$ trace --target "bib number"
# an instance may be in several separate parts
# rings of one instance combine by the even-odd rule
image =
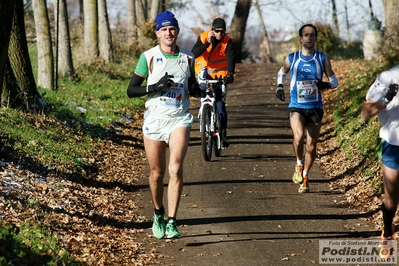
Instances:
[[[184,89],[183,84],[173,84],[172,86],[165,91],[162,91],[161,95],[159,98],[158,104],[160,107],[178,109],[182,109],[182,102],[184,93]]]
[[[315,83],[315,81],[298,81],[297,83],[297,87],[298,103],[303,103],[316,102],[319,100],[318,97],[318,89]]]

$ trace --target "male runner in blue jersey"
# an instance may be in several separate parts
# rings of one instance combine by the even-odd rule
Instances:
[[[287,74],[290,73],[290,101],[288,106],[290,123],[293,134],[293,145],[297,163],[294,174],[292,179],[294,183],[300,184],[299,193],[309,192],[308,174],[314,162],[316,155],[316,148],[320,132],[322,117],[323,119],[323,108],[321,91],[330,88],[334,88],[338,86],[338,82],[327,55],[315,49],[315,45],[317,38],[317,28],[311,24],[305,24],[299,30],[300,41],[302,46],[301,50],[295,52],[288,55],[277,75],[277,82],[276,97],[282,101],[285,101],[284,89],[283,85]],[[330,81],[324,83],[322,80],[324,73]],[[304,156],[304,144],[303,146],[306,131],[306,151]]]

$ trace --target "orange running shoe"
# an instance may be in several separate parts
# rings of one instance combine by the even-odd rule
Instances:
[[[310,192],[308,182],[308,176],[305,176],[303,179],[303,181],[298,190],[299,193],[306,193]]]
[[[303,165],[296,165],[295,167],[295,171],[293,177],[292,176],[292,181],[296,184],[302,184],[303,180],[303,174],[302,176],[303,170]]]
[[[392,224],[392,236],[386,237],[384,237],[384,231],[382,231],[381,238],[378,248],[379,250],[379,254],[380,258],[385,260],[389,258],[393,253],[393,248],[390,241],[387,240],[394,240],[393,235],[395,231],[395,226],[396,225]]]

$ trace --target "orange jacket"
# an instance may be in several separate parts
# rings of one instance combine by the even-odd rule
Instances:
[[[198,73],[206,67],[208,73],[211,77],[215,79],[221,76],[223,77],[227,75],[228,71],[228,63],[225,52],[228,41],[231,39],[228,35],[225,35],[223,39],[219,42],[212,51],[212,44],[208,46],[208,48],[199,56],[195,60],[195,72]],[[202,43],[206,43],[209,30],[202,33],[200,36]]]

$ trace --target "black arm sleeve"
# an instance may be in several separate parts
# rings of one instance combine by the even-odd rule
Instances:
[[[144,96],[144,95],[148,94],[146,86],[141,86],[141,85],[145,79],[145,78],[139,76],[135,74],[134,73],[127,89],[127,94],[129,98],[138,97]]]
[[[201,40],[199,36],[197,39],[197,41],[194,45],[191,51],[194,55],[195,58],[199,57],[208,47],[211,44],[207,42],[204,45]]]
[[[196,79],[194,72],[193,74],[192,72],[188,80],[188,88],[190,89],[194,83],[195,84],[197,82]]]
[[[226,47],[226,56],[228,63],[228,72],[235,73],[235,52],[234,45],[231,39],[230,39]]]

